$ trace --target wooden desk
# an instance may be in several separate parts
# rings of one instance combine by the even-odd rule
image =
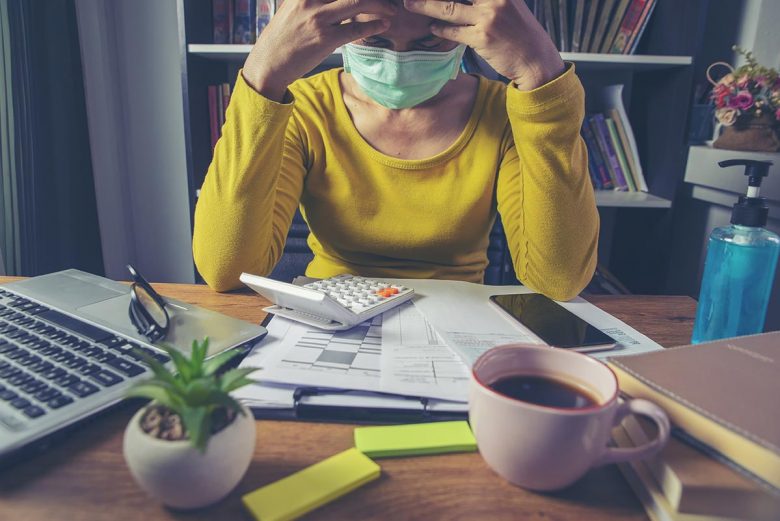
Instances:
[[[250,520],[239,501],[241,495],[353,446],[352,425],[269,421],[257,421],[257,443],[252,465],[234,493],[213,507],[193,512],[179,512],[167,509],[147,497],[134,483],[122,458],[122,439],[124,428],[137,405],[126,405],[105,414],[77,430],[48,451],[0,472],[0,517],[2,521],[30,520],[148,521],[173,519]],[[537,494],[512,486],[493,473],[476,453],[381,460],[382,478],[310,514],[307,519],[432,519],[646,520],[642,508],[614,465],[592,471],[570,489],[554,494]],[[695,301],[687,297],[598,296],[590,301],[667,347],[689,342],[695,310]],[[254,322],[262,320],[262,298],[247,294],[219,295],[203,286],[158,284],[157,289],[163,294]]]

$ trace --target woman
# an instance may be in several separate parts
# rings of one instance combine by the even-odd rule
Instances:
[[[308,242],[315,255],[305,274],[323,278],[345,273],[377,277],[455,279],[481,283],[487,263],[488,236],[497,212],[501,215],[517,276],[528,287],[559,300],[572,299],[590,281],[596,264],[598,216],[587,170],[586,148],[578,134],[584,111],[584,93],[571,64],[564,65],[555,47],[522,0],[477,0],[471,5],[435,0],[286,0],[255,45],[237,79],[223,129],[195,211],[194,255],[199,271],[209,285],[219,291],[240,287],[239,273],[268,274],[281,256],[290,222],[299,203],[311,230]],[[470,46],[511,83],[507,85],[457,72],[463,46]],[[335,69],[304,79],[299,79],[343,43],[345,69]]]

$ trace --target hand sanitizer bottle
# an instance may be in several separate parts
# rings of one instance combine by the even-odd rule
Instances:
[[[768,175],[771,162],[747,160],[729,160],[718,163],[722,167],[745,166],[745,173],[749,178],[749,186],[746,196],[741,196],[733,208],[730,226],[716,228],[710,236],[692,340],[693,344],[720,339],[759,333],[763,331],[767,308],[780,249],[780,236],[763,228],[767,223],[768,209],[765,198],[758,197],[762,179]]]

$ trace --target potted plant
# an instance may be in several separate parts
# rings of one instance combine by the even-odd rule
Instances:
[[[153,358],[139,352],[145,363],[152,369],[154,376],[131,389],[129,396],[151,398],[151,402],[136,413],[126,428],[124,439],[124,455],[131,473],[142,489],[169,507],[186,509],[202,507],[222,499],[239,483],[249,465],[255,445],[255,422],[250,412],[228,394],[233,390],[253,382],[246,377],[254,368],[235,368],[218,375],[218,370],[239,353],[235,351],[224,352],[209,360],[205,359],[208,347],[208,338],[200,343],[195,341],[189,358],[171,346],[161,347],[170,355],[176,372],[171,372]]]
[[[745,56],[747,63],[735,70],[725,62],[714,63],[708,68],[707,76],[713,87],[711,98],[715,108],[715,116],[724,129],[713,144],[714,148],[748,151],[759,151],[774,152],[780,150],[780,137],[778,133],[780,126],[780,77],[777,70],[760,65],[752,53],[734,46],[736,52]],[[709,72],[717,65],[723,65],[731,71],[715,83]]]

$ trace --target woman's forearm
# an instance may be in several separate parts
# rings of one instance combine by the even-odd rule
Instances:
[[[580,129],[584,113],[584,91],[571,66],[564,74],[546,85],[529,92],[514,91],[508,86],[507,108],[515,145],[512,157],[507,158],[499,174],[497,197],[498,203],[518,278],[530,287],[558,300],[567,300],[577,295],[590,281],[596,266],[599,224],[599,218],[594,195],[587,169],[587,150],[580,136]]]
[[[202,277],[214,290],[223,291],[240,286],[239,276],[242,271],[263,274],[270,272],[281,254],[289,225],[300,197],[303,173],[303,162],[295,159],[301,152],[296,143],[294,124],[289,124],[292,113],[292,104],[280,104],[265,98],[253,90],[239,77],[227,112],[222,136],[216,146],[213,159],[202,187],[195,211],[193,253],[196,265]]]

